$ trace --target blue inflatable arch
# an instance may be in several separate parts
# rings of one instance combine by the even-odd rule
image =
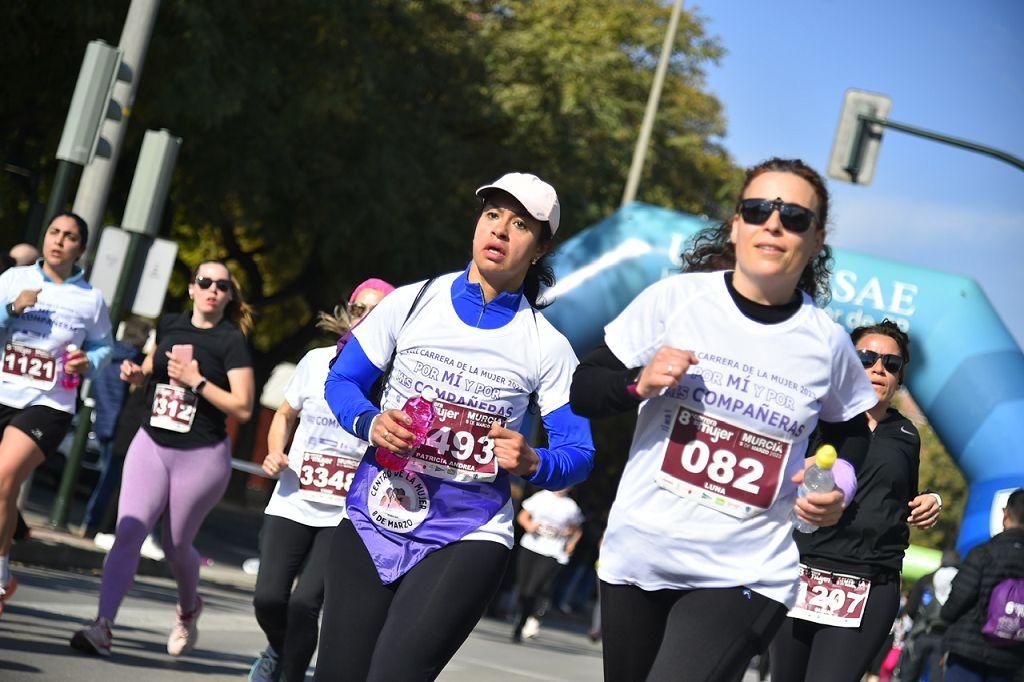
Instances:
[[[1001,510],[1010,491],[1024,485],[1024,356],[978,285],[971,279],[836,249],[832,301],[827,309],[835,320],[848,329],[890,318],[913,335],[913,358],[907,386],[967,478],[969,494],[957,547],[961,554],[1001,530]],[[559,282],[544,294],[552,303],[544,315],[567,336],[580,356],[601,343],[604,328],[639,292],[660,278],[679,271],[679,256],[687,239],[708,223],[704,219],[636,202],[577,235],[560,247],[552,261]]]

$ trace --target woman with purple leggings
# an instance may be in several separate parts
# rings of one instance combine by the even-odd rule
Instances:
[[[88,627],[77,631],[71,640],[72,647],[91,654],[110,656],[112,640],[111,625],[137,571],[142,543],[162,515],[163,547],[178,585],[177,619],[168,639],[167,652],[176,657],[191,651],[198,638],[197,622],[203,605],[197,592],[200,560],[192,544],[203,520],[225,491],[230,475],[230,442],[224,429],[227,415],[244,422],[252,416],[254,387],[252,365],[245,337],[252,325],[251,313],[226,265],[217,261],[206,261],[195,270],[187,291],[194,304],[191,313],[167,315],[158,324],[157,348],[139,365],[127,360],[122,364],[121,379],[136,385],[150,377],[146,390],[152,414],[139,430],[128,451],[124,467],[115,540],[104,566],[97,619]]]

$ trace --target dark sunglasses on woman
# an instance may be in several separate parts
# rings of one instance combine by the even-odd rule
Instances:
[[[195,278],[194,282],[200,289],[205,290],[209,289],[214,284],[218,290],[225,293],[231,290],[231,284],[230,280],[223,279],[215,280],[211,278],[199,276]]]
[[[739,204],[739,213],[744,221],[752,225],[763,225],[775,210],[779,210],[781,223],[786,230],[796,233],[805,233],[817,219],[814,212],[798,204],[784,202],[779,198],[772,200],[756,198],[742,199]]]
[[[894,375],[898,373],[902,368],[904,364],[904,360],[902,356],[895,354],[880,354],[874,351],[866,349],[857,350],[857,354],[864,368],[868,369],[874,366],[876,362],[880,359],[885,370]]]

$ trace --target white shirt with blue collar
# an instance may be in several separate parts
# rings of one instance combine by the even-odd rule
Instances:
[[[108,361],[112,348],[111,323],[101,292],[90,285],[84,278],[84,271],[76,265],[71,277],[58,284],[47,276],[39,259],[36,264],[11,268],[0,274],[0,325],[6,357],[7,344],[27,346],[54,356],[58,364],[67,346],[73,344],[85,351],[90,363],[90,374]],[[34,405],[43,405],[73,414],[76,406],[76,390],[63,388],[59,379],[49,391],[4,379],[0,373],[0,404],[20,409]],[[16,316],[11,316],[6,309],[24,290],[39,290],[36,303]]]

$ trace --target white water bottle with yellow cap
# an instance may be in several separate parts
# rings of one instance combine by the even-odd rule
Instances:
[[[825,493],[833,491],[836,487],[833,475],[832,468],[838,456],[836,449],[831,444],[824,444],[818,448],[814,456],[814,462],[804,471],[804,480],[798,491],[798,497],[803,497],[809,492],[820,492]],[[797,530],[804,533],[814,533],[819,527],[801,520],[794,513],[794,525]]]

